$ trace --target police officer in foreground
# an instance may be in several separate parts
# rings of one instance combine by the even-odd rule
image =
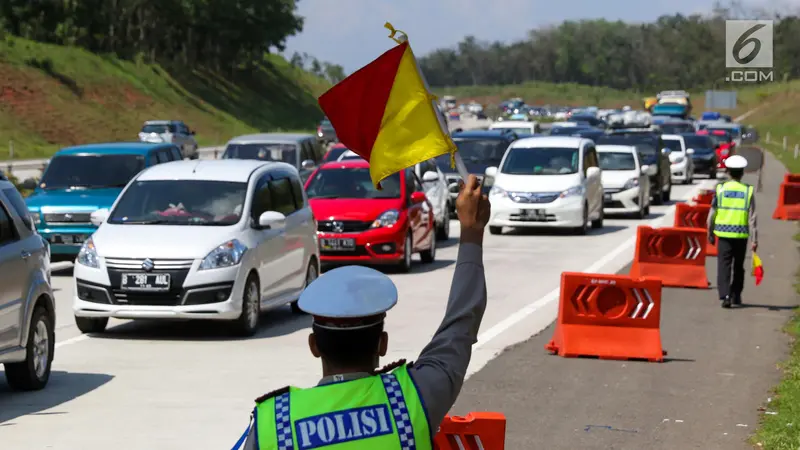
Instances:
[[[422,351],[416,362],[398,361],[378,370],[379,358],[387,353],[388,335],[384,330],[385,313],[397,303],[398,292],[390,278],[378,271],[360,266],[342,267],[326,273],[309,285],[299,299],[299,308],[313,316],[312,332],[307,340],[313,357],[321,358],[323,376],[316,387],[309,388],[285,387],[257,398],[250,426],[234,448],[239,448],[243,440],[247,450],[281,450],[317,448],[335,444],[337,449],[431,450],[433,436],[460,392],[486,305],[487,295],[482,255],[483,234],[490,215],[490,205],[476,177],[470,174],[455,203],[461,227],[459,252],[444,319],[430,342]]]
[[[733,155],[726,160],[725,164],[731,179],[717,185],[708,219],[708,239],[713,245],[718,239],[718,270],[717,283],[719,296],[723,308],[729,308],[733,305],[740,305],[745,275],[744,263],[749,240],[754,253],[757,249],[757,226],[754,191],[753,187],[741,182],[748,161],[740,155]]]

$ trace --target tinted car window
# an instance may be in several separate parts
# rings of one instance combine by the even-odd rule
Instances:
[[[178,161],[183,159],[180,150],[176,147],[171,147],[170,150],[173,160]]]
[[[628,171],[636,169],[635,159],[633,154],[628,152],[598,152],[599,160],[599,167],[604,171]]]
[[[170,161],[170,158],[168,152],[163,150],[161,150],[157,152],[157,156],[160,163],[165,163]]]
[[[296,167],[298,166],[299,151],[298,144],[266,143],[260,144],[232,144],[228,145],[221,159],[252,159],[266,161],[284,162]]]
[[[254,221],[258,221],[260,215],[265,212],[273,210],[272,203],[272,196],[269,188],[268,177],[264,177],[257,185],[253,197],[251,211],[251,216]]]
[[[297,209],[293,195],[292,188],[289,178],[281,178],[283,179],[274,180],[269,182],[269,187],[272,197],[272,204],[273,210],[281,213],[287,216],[293,213]]]
[[[0,206],[0,245],[8,244],[17,240],[17,237],[14,225],[9,213],[5,209],[1,203]]]
[[[337,148],[331,148],[324,157],[324,162],[334,161],[338,160],[344,153],[348,151],[348,149],[343,147]]]
[[[34,226],[31,218],[30,213],[24,200],[17,190],[13,188],[9,188],[2,191],[11,204],[11,207],[15,210],[17,215],[21,218],[26,227],[33,230]]]
[[[306,193],[309,199],[323,199],[346,198],[364,199],[369,198],[400,198],[401,184],[399,172],[394,174],[381,181],[382,190],[377,190],[373,185],[368,168],[340,168],[319,170],[310,179],[306,189]]]
[[[715,144],[713,140],[707,136],[697,135],[685,135],[684,140],[687,148],[693,148],[696,154],[709,153],[714,153]]]
[[[501,168],[501,173],[517,175],[548,175],[571,174],[577,173],[579,166],[579,154],[578,149],[572,148],[511,148]]]
[[[301,209],[305,207],[304,194],[303,186],[297,178],[291,178],[292,191],[294,199],[296,209]]]
[[[141,132],[146,133],[155,133],[159,134],[168,133],[169,129],[168,125],[164,124],[147,124],[142,127]]]
[[[504,139],[485,139],[453,138],[459,153],[470,171],[482,173],[487,167],[500,165],[499,164],[510,143]],[[436,163],[443,172],[451,172],[455,171],[450,167],[450,155],[446,153],[435,158]]]
[[[663,143],[665,147],[669,149],[672,152],[683,152],[682,148],[681,143],[679,140],[675,139],[662,139]]]
[[[144,168],[144,156],[140,155],[120,154],[105,154],[101,155],[63,155],[52,158],[39,185],[44,189],[65,189],[69,188],[84,189],[123,187],[137,174]]]

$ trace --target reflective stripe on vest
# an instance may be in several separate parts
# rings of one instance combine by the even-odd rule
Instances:
[[[734,181],[730,181],[716,186],[716,213],[714,225],[714,234],[719,237],[726,238],[747,238],[749,235],[749,209],[753,191],[753,187]]]
[[[399,450],[432,450],[432,437],[423,405],[407,367],[404,365],[389,373],[304,389],[291,387],[288,392],[266,400],[256,406],[255,415],[255,429],[259,450],[304,450],[321,448],[336,444],[336,450],[359,450],[376,449]]]

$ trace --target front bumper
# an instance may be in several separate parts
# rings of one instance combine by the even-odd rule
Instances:
[[[393,226],[377,228],[359,232],[339,233],[318,231],[317,236],[320,243],[320,262],[331,264],[343,264],[357,262],[372,264],[393,264],[403,260],[407,230],[407,224],[399,223]],[[355,247],[351,250],[328,250],[323,247],[323,239],[355,239]]]
[[[695,173],[711,173],[717,170],[717,166],[716,157],[711,159],[693,159],[694,169]]]
[[[679,163],[671,163],[670,168],[671,176],[673,180],[679,180],[684,181],[688,179],[689,173],[689,163],[687,159],[683,159],[685,160]]]
[[[626,213],[637,212],[641,209],[640,200],[640,187],[637,186],[631,189],[624,190],[614,189],[608,189],[604,191],[604,212],[611,213]]]
[[[583,210],[584,200],[583,196],[575,196],[563,198],[558,198],[554,201],[549,203],[517,203],[507,197],[491,196],[491,216],[489,226],[526,227],[578,227],[583,226]],[[521,215],[521,210],[541,210],[542,215],[535,219],[530,219]]]
[[[45,225],[37,229],[38,233],[50,244],[51,251],[51,255],[56,255],[77,256],[84,242],[95,232],[97,228],[93,226],[75,226],[53,227]],[[73,242],[69,244],[68,240]]]
[[[110,267],[105,258],[101,258],[100,268],[92,268],[76,263],[74,267],[74,290],[73,313],[79,317],[110,317],[124,319],[189,319],[232,320],[241,316],[243,288],[246,274],[241,269],[241,265],[197,272],[201,260],[187,260],[186,264],[165,265],[160,269],[158,260],[152,274],[170,273],[172,287],[167,291],[157,292],[121,290],[121,274],[126,273],[146,273],[134,264],[124,265],[114,264]]]

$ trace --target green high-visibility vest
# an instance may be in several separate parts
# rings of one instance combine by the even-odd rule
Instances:
[[[753,187],[736,181],[729,181],[716,186],[716,214],[714,224],[714,234],[719,237],[724,238],[738,238],[743,239],[749,237],[749,209],[753,193]]]
[[[323,448],[327,450],[432,450],[432,438],[425,410],[413,380],[404,364],[391,372],[358,379],[304,389],[292,387],[283,390],[257,404],[254,414],[256,438],[259,450],[301,450]]]

